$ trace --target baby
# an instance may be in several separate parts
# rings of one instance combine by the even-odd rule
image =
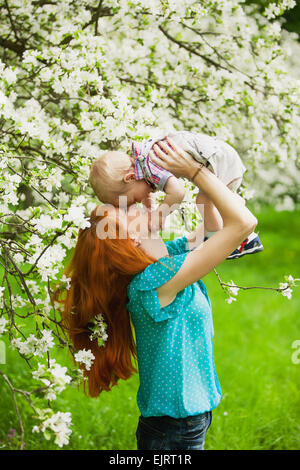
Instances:
[[[243,176],[246,169],[235,149],[226,143],[216,138],[204,134],[185,131],[179,131],[168,134],[176,144],[191,155],[197,161],[203,163],[211,171],[241,199],[236,192],[242,182]],[[143,178],[156,189],[164,190],[166,184],[173,175],[163,168],[159,167],[151,161],[151,155],[154,146],[159,140],[167,143],[164,134],[155,138],[132,143],[132,150],[135,160],[135,174],[137,181]],[[240,257],[246,254],[251,254],[264,250],[257,233],[253,232],[227,259],[231,259]],[[215,224],[216,230],[220,229],[220,216],[217,210],[203,193],[197,200],[198,204],[204,204],[209,210],[210,224]],[[178,201],[180,190],[177,194],[167,194],[163,202],[170,205]],[[211,236],[215,232],[208,232],[207,237]],[[172,192],[175,185],[175,181],[172,184]]]
[[[151,192],[158,190],[164,191],[166,195],[161,206],[154,211],[151,223],[151,230],[161,228],[171,208],[181,203],[185,193],[183,182],[165,169],[151,162],[151,154],[153,146],[160,140],[164,141],[165,134],[154,139],[150,139],[139,142],[133,142],[132,147],[134,159],[125,153],[113,151],[104,153],[92,165],[90,175],[90,182],[96,194],[100,201],[119,206],[119,196],[126,196],[127,207],[136,202],[141,202],[151,209]],[[240,186],[245,169],[238,154],[231,146],[215,138],[202,134],[197,134],[190,132],[182,131],[169,134],[173,140],[184,150],[191,154],[197,161],[202,162],[224,182],[231,190],[235,191]],[[257,235],[253,232],[228,258],[230,259],[239,257],[245,254],[261,251],[263,247]],[[215,224],[215,230],[220,229],[220,216],[217,210],[203,193],[196,201],[200,204],[205,204],[206,212],[206,221],[209,214],[211,227]],[[209,232],[206,236],[211,236],[214,232]],[[157,220],[159,226],[154,225]]]

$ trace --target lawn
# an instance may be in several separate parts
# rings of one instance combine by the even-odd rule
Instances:
[[[229,305],[224,301],[225,297],[214,272],[204,278],[212,304],[215,330],[214,345],[215,363],[223,393],[221,404],[213,411],[213,421],[206,438],[206,449],[300,449],[300,364],[292,364],[292,343],[300,338],[300,289],[295,289],[291,301],[276,292],[260,290],[240,291],[236,302]],[[72,412],[73,430],[67,449],[84,449],[129,450],[136,449],[135,433],[139,412],[136,403],[136,396],[139,380],[137,375],[125,382],[121,382],[110,392],[104,392],[96,399],[88,398],[75,388],[70,388],[61,394],[56,401],[57,410]],[[258,229],[265,248],[262,253],[224,262],[217,270],[223,281],[234,280],[237,284],[245,286],[268,286],[277,287],[286,273],[300,278],[300,221],[299,212],[276,212],[265,208],[258,216],[259,222]],[[0,377],[0,448],[17,448],[18,438],[6,438],[11,428],[18,430],[12,398],[7,386]],[[30,408],[18,397],[25,428],[26,449],[57,449],[52,441],[46,441],[42,435],[30,432],[35,423]],[[0,367],[20,388],[25,387],[29,377],[28,368],[14,351],[7,350],[7,364]],[[70,357],[67,351],[58,350],[56,357],[61,363],[70,363]]]

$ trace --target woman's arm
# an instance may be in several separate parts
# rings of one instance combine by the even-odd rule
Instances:
[[[157,293],[160,300],[161,305],[165,306],[173,300],[177,293],[189,285],[199,280],[211,271],[218,265],[253,231],[257,224],[257,220],[249,210],[241,204],[228,188],[211,172],[204,166],[194,179],[195,184],[204,192],[217,208],[223,220],[223,228],[215,234],[204,243],[197,247],[187,255],[183,265],[173,278],[157,289]],[[154,147],[156,154],[151,156],[154,162],[166,168],[177,176],[184,176],[191,179],[195,173],[199,165],[191,156],[182,150],[173,142],[171,138],[167,138],[174,151],[162,142]]]

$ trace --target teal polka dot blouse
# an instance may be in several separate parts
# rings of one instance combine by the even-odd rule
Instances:
[[[145,417],[167,415],[176,418],[181,418],[206,412],[211,410],[219,404],[222,394],[214,364],[212,339],[214,332],[213,328],[211,306],[205,285],[200,280],[180,291],[172,303],[161,308],[156,289],[174,276],[183,263],[189,251],[186,237],[180,237],[173,241],[165,242],[171,258],[163,257],[156,262],[148,266],[145,270],[134,277],[128,287],[128,299],[127,308],[130,313],[136,334],[137,354],[140,382],[137,397],[137,403],[141,414]]]

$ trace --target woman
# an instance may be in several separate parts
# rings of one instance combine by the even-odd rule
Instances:
[[[160,141],[151,157],[155,163],[164,167],[177,176],[184,176],[192,180],[217,208],[223,221],[223,227],[203,244],[203,226],[186,236],[164,243],[160,237],[148,239],[148,211],[131,206],[128,211],[100,205],[92,214],[90,228],[81,231],[72,261],[67,271],[71,278],[71,286],[64,301],[63,321],[76,349],[90,349],[96,357],[90,371],[85,371],[88,381],[90,395],[94,396],[116,384],[119,378],[127,379],[135,371],[130,359],[137,356],[140,379],[137,401],[141,413],[136,434],[138,449],[163,450],[180,450],[203,449],[205,434],[211,422],[212,411],[220,402],[221,390],[214,366],[212,341],[213,331],[210,301],[205,287],[201,279],[223,261],[255,228],[257,220],[250,212],[217,177],[182,150],[169,138],[169,146]],[[96,339],[91,339],[91,322],[101,312],[107,325],[108,338],[104,345],[99,347]],[[130,312],[136,335],[136,350],[131,330],[128,312]]]

